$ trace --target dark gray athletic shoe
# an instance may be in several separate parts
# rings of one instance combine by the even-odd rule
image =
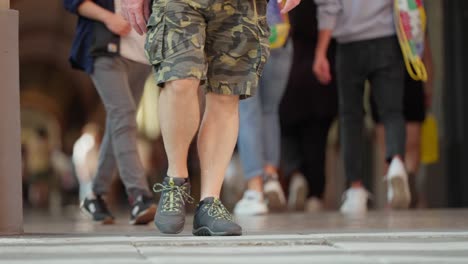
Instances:
[[[231,215],[218,198],[209,197],[200,202],[196,210],[193,223],[193,229],[192,233],[197,236],[238,236],[242,235],[242,228],[237,224],[233,220]]]
[[[193,199],[190,195],[190,185],[189,181],[183,178],[179,178],[165,177],[162,184],[156,184],[153,189],[156,192],[161,192],[161,196],[159,202],[155,219],[155,225],[162,233],[169,234],[175,234],[179,233],[183,230],[185,222],[185,206],[186,202],[192,203]]]
[[[102,197],[103,196],[98,196],[95,198],[85,198],[82,202],[80,206],[81,210],[93,220],[97,222],[101,222],[103,224],[113,224],[114,222],[114,218],[108,209],[106,204]]]
[[[135,200],[132,205],[130,220],[130,224],[135,225],[144,225],[154,220],[155,215],[156,211],[156,205],[152,197],[148,197],[141,195],[135,199]]]

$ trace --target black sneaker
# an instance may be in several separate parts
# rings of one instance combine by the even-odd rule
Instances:
[[[185,222],[185,206],[186,202],[192,203],[193,199],[190,195],[190,185],[189,181],[183,178],[179,178],[165,177],[162,184],[157,184],[152,188],[156,192],[161,192],[161,196],[159,202],[154,222],[157,227],[162,233],[171,234],[175,234],[179,233],[183,230]]]
[[[114,222],[114,218],[110,212],[109,211],[105,202],[102,198],[102,196],[98,196],[95,198],[85,198],[82,202],[80,206],[81,210],[87,215],[91,217],[93,221],[100,222],[103,224],[113,224]]]
[[[156,206],[152,198],[153,197],[148,197],[141,195],[137,197],[137,198],[133,204],[132,207],[130,220],[130,224],[135,225],[144,225],[154,220],[155,215],[156,211]]]
[[[218,198],[209,197],[200,202],[196,210],[193,223],[193,229],[192,233],[197,236],[238,236],[242,235],[242,228],[237,224],[233,220],[231,215]]]

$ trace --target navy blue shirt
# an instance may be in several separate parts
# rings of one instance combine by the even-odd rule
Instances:
[[[74,14],[78,15],[78,20],[71,50],[69,60],[73,68],[85,71],[90,74],[93,73],[94,57],[102,55],[113,55],[118,54],[119,37],[109,32],[102,23],[83,17],[78,14],[78,7],[86,0],[63,0],[65,9]],[[93,0],[96,4],[114,13],[114,0]],[[109,43],[113,43],[116,48],[112,49],[114,52],[104,52],[108,49]],[[102,29],[98,33],[96,29]],[[107,32],[102,32],[102,30],[107,30]]]

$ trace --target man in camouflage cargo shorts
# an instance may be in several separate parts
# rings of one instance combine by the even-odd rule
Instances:
[[[219,199],[223,179],[237,140],[239,123],[238,108],[239,100],[253,95],[257,87],[259,77],[269,54],[269,31],[266,21],[266,0],[153,0],[151,13],[149,0],[122,0],[123,15],[141,35],[148,30],[146,47],[147,55],[153,66],[156,80],[161,89],[159,105],[159,114],[162,133],[169,164],[167,175],[161,184],[155,185],[155,191],[162,193],[154,222],[161,232],[172,234],[182,232],[185,221],[185,202],[191,202],[187,165],[188,148],[198,129],[198,152],[200,160],[202,181],[201,200],[197,207],[193,223],[193,235],[241,235],[243,229],[233,221],[231,216]],[[206,105],[201,125],[199,130],[200,117],[198,95],[198,86],[203,86],[206,92]],[[287,12],[299,4],[300,0],[286,0],[282,12]]]

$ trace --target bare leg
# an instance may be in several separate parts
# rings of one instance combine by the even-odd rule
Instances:
[[[421,135],[421,124],[416,122],[410,122],[406,124],[406,129],[407,137],[406,146],[405,165],[407,169],[408,173],[411,193],[412,197],[410,207],[413,208],[417,208],[425,198],[418,190],[417,181],[416,177],[418,173],[420,165],[420,161]]]
[[[208,197],[212,197],[219,198],[222,184],[226,170],[231,159],[234,148],[237,140],[239,125],[239,96],[225,95],[210,93],[206,95],[206,107],[198,138],[198,149],[201,166],[202,185],[201,192],[201,200]]]
[[[249,190],[253,190],[260,193],[263,193],[263,177],[261,174],[250,179],[247,183],[247,189]]]
[[[172,177],[188,178],[187,160],[188,149],[198,129],[200,119],[198,95],[199,80],[193,79],[187,79],[168,82],[161,91],[159,103],[159,115],[161,126],[161,130],[163,138],[169,166],[167,174]]]
[[[270,164],[266,164],[264,168],[267,175],[270,174],[268,175],[277,174],[278,172],[278,168],[275,166]]]
[[[409,173],[416,175],[418,173],[420,164],[420,159],[421,137],[421,124],[416,122],[410,122],[412,123],[407,123],[406,127],[407,135],[406,150],[405,161],[406,167]]]

